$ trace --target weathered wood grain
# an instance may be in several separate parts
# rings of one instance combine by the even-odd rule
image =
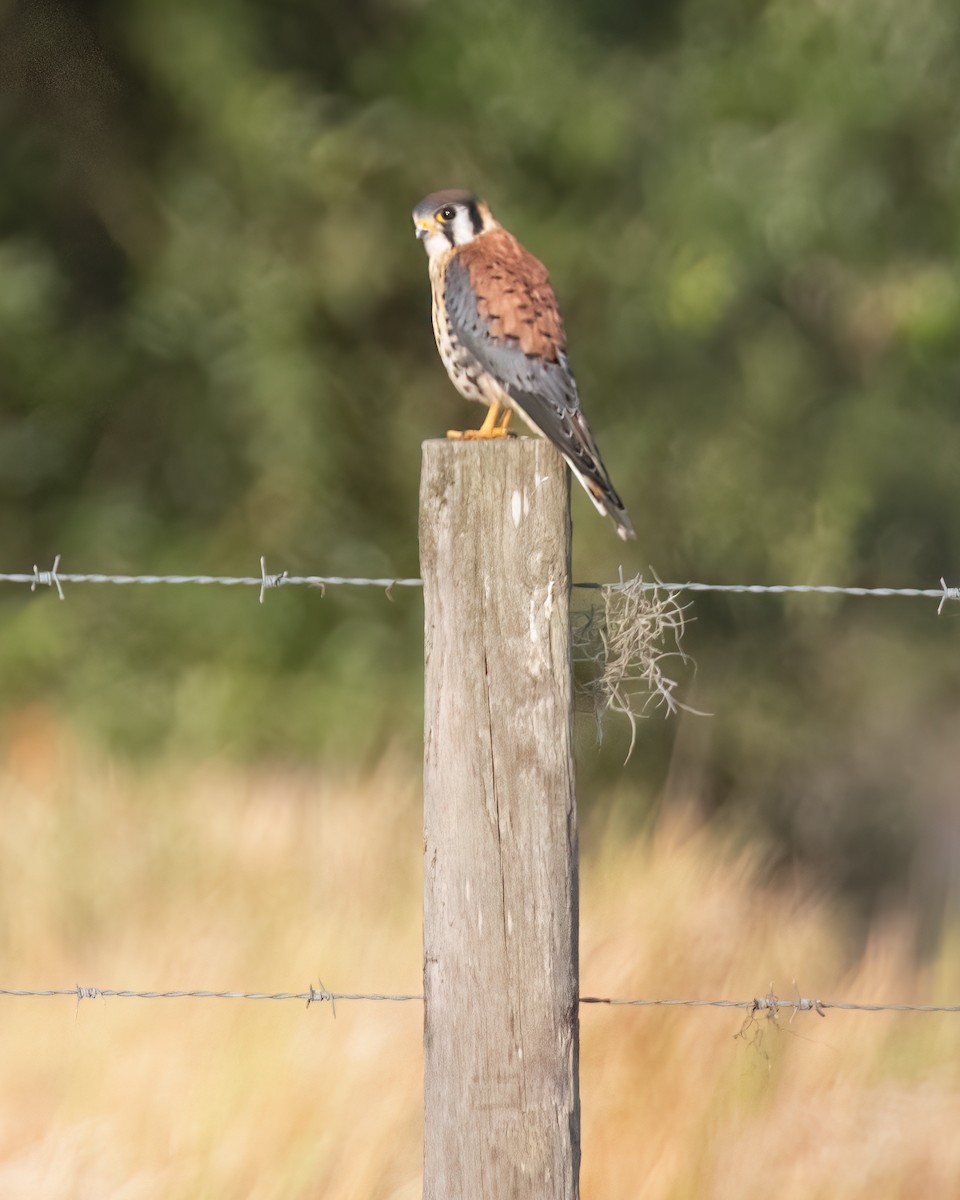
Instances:
[[[570,542],[568,471],[555,449],[539,438],[493,442],[434,441],[423,444],[420,538],[425,607],[424,912],[424,1200],[574,1200],[579,1194],[578,880],[569,610]]]

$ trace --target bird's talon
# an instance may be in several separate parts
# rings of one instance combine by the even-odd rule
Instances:
[[[516,436],[503,428],[495,427],[489,430],[473,429],[462,431],[448,430],[446,435],[448,439],[457,440],[490,440]]]

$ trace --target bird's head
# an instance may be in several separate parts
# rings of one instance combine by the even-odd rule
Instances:
[[[412,214],[417,237],[423,241],[428,255],[432,258],[455,247],[467,244],[479,234],[498,226],[486,203],[464,190],[445,190],[430,194],[418,203]]]

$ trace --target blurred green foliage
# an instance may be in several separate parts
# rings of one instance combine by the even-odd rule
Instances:
[[[224,0],[0,0],[0,567],[20,571],[63,554],[63,569],[256,573],[260,553],[275,572],[415,575],[419,442],[477,416],[453,394],[432,348],[425,263],[408,218],[415,200],[439,186],[472,186],[549,266],[563,304],[585,409],[640,536],[626,551],[579,494],[574,499],[576,577],[602,580],[652,567],[665,579],[932,586],[959,580],[960,132],[960,12],[952,0],[730,0],[551,2]],[[872,897],[906,883],[935,907],[958,852],[956,729],[960,703],[956,624],[921,602],[703,597],[685,644],[699,664],[685,697],[714,716],[648,725],[623,777],[645,794],[680,794],[778,830],[785,848]],[[418,738],[422,615],[417,594],[273,592],[261,609],[251,591],[70,590],[67,603],[8,587],[0,595],[0,702],[8,713],[32,699],[64,709],[119,747],[258,755],[372,755],[385,740]],[[583,771],[619,773],[625,739],[614,731],[598,753],[585,725]]]

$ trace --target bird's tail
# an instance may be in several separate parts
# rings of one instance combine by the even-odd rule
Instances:
[[[576,434],[576,445],[568,450],[560,447],[568,464],[601,514],[609,515],[614,522],[618,536],[625,541],[635,538],[635,530],[623,504],[610,479],[588,427],[579,411],[570,420]]]
[[[611,481],[589,429],[578,407],[563,409],[544,405],[536,396],[518,389],[509,394],[518,413],[534,431],[544,436],[556,446],[600,513],[612,517],[618,536],[625,541],[637,536],[623,504]],[[577,404],[575,390],[572,395],[573,405]]]

